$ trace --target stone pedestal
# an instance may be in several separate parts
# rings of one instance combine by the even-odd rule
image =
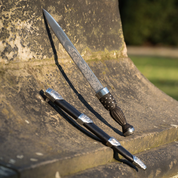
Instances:
[[[1,17],[0,22],[1,26],[0,47],[0,141],[0,177],[44,178],[75,177],[107,177],[114,176],[119,178],[122,173],[126,177],[160,177],[164,174],[168,176],[175,174],[178,167],[177,160],[178,152],[176,152],[178,135],[178,102],[165,94],[153,85],[140,73],[131,60],[127,56],[118,9],[118,4],[116,0],[88,1],[75,0],[63,1],[36,1],[9,1],[3,0],[1,7]],[[64,30],[103,85],[108,88],[125,114],[127,121],[135,127],[135,134],[127,137],[122,136],[121,128],[110,116],[95,96],[94,92],[78,69],[69,57],[51,30],[47,32],[42,13],[43,7],[54,17]],[[100,142],[98,138],[78,124],[70,117],[51,103],[44,102],[43,93],[49,86],[61,94],[65,100],[90,117],[97,125],[111,136],[115,137],[127,150],[141,158],[148,168],[144,171],[130,167],[124,159],[110,148]]]

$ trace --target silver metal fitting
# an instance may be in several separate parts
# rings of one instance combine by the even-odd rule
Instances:
[[[119,142],[113,137],[109,138],[109,139],[106,144],[106,145],[110,147],[115,146],[120,146],[121,145],[120,142]]]
[[[109,91],[106,86],[105,88],[103,88],[96,93],[97,98],[99,99],[103,96],[109,93]]]
[[[77,122],[82,125],[85,123],[93,123],[93,121],[86,115],[82,113],[77,119]]]
[[[138,157],[134,156],[133,157],[133,161],[134,159],[133,164],[136,166],[138,166],[143,169],[146,170],[147,167],[146,166]]]
[[[127,136],[132,135],[135,130],[133,126],[132,128],[130,128],[127,130],[128,131],[124,133],[124,136]]]
[[[54,90],[50,88],[48,88],[45,92],[45,96],[50,100],[53,102],[57,100],[63,100],[62,96]]]

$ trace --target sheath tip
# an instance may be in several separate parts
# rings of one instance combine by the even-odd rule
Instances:
[[[146,170],[147,167],[146,166],[140,159],[135,156],[133,156],[133,161],[134,159],[133,163],[134,165],[139,167],[143,169],[144,170]]]

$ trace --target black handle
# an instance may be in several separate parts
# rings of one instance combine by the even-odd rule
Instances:
[[[134,131],[134,129],[132,125],[128,124],[125,117],[123,112],[120,107],[118,107],[116,102],[114,98],[111,94],[110,92],[106,94],[99,99],[100,101],[106,109],[110,111],[110,114],[113,119],[120,125],[122,126],[122,130],[124,135],[126,136],[131,135]]]

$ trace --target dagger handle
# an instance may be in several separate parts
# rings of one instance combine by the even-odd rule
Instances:
[[[118,107],[116,102],[114,98],[111,94],[110,92],[104,95],[100,98],[99,99],[100,101],[107,110],[109,110],[111,116],[118,124],[122,126],[122,131],[124,135],[124,136],[128,136],[132,134],[134,131],[134,129],[132,125],[128,124],[125,117],[123,112],[120,107]]]

